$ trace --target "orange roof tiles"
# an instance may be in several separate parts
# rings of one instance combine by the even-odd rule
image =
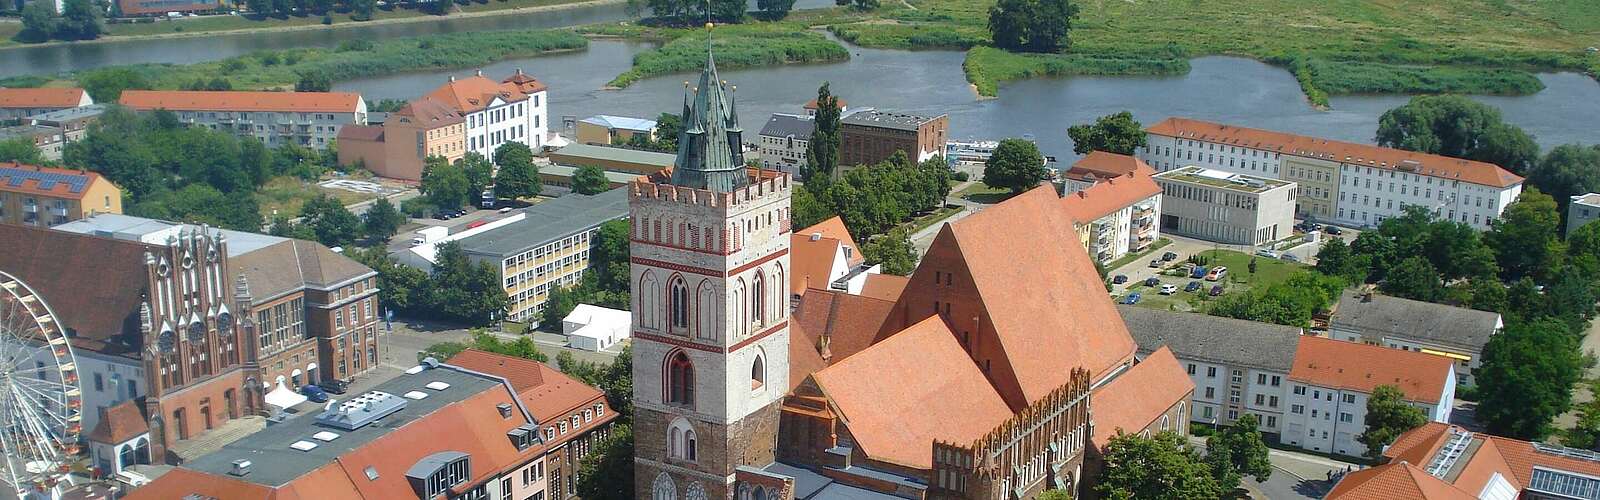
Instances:
[[[534,77],[523,72],[519,67],[513,74],[502,81],[502,83],[513,85],[520,91],[526,94],[532,95],[534,93],[547,90],[547,86]]]
[[[424,97],[431,99],[435,99],[451,107],[460,114],[468,114],[487,108],[494,99],[498,98],[506,103],[527,100],[528,96],[516,83],[499,83],[479,75],[466,78],[454,79],[439,87]]]
[[[1141,168],[1153,170],[1150,166],[1141,160],[1132,156],[1100,151],[1092,151],[1088,155],[1074,163],[1062,176],[1078,180],[1088,180],[1122,176],[1133,172]]]
[[[816,340],[826,339],[827,354],[822,357],[826,362],[837,363],[871,346],[875,338],[894,306],[893,302],[860,295],[855,295],[829,290],[813,288],[803,295],[791,318],[791,325],[799,325]]]
[[[1430,421],[1420,427],[1404,433],[1396,438],[1383,452],[1383,456],[1392,461],[1407,461],[1413,463],[1426,463],[1433,454],[1449,435],[1448,431],[1452,426],[1448,424]]]
[[[94,430],[87,436],[88,440],[99,443],[112,444],[117,444],[125,442],[149,431],[148,423],[141,408],[142,404],[139,399],[129,399],[106,409]]]
[[[973,442],[1013,416],[1012,412],[961,347],[942,320],[931,317],[841,362],[812,375],[813,380],[837,409],[859,447],[871,459],[928,470],[932,465],[931,443],[935,440],[959,443]]]
[[[1401,499],[1424,500],[1476,500],[1475,496],[1429,474],[1419,466],[1408,463],[1401,463],[1394,466],[1377,467],[1354,472],[1345,477],[1325,498],[1329,500],[1390,500]]]
[[[203,498],[211,498],[235,500],[257,500],[297,498],[284,495],[270,487],[229,477],[216,476],[176,466],[156,480],[129,491],[123,500],[165,500],[189,498],[189,495],[199,495]]]
[[[85,91],[80,88],[0,88],[0,108],[74,108],[84,104]]]
[[[1398,387],[1408,400],[1437,404],[1442,396],[1446,380],[1453,372],[1453,359],[1442,356],[1311,336],[1302,336],[1299,340],[1289,378],[1295,381],[1344,390],[1352,390],[1370,393],[1380,385],[1393,385]]]
[[[1488,436],[1496,445],[1497,449],[1521,485],[1529,484],[1534,466],[1573,472],[1600,477],[1600,462],[1581,459],[1541,452],[1535,449],[1531,442],[1496,436]]]
[[[446,363],[471,370],[503,377],[509,381],[535,419],[541,422],[563,419],[574,410],[586,406],[604,398],[604,393],[573,378],[546,364],[536,361],[468,348],[452,358]]]
[[[819,351],[819,343],[818,336],[805,329],[800,322],[790,322],[789,358],[789,387],[784,389],[790,393],[811,375],[827,367],[827,362],[823,360]]]
[[[23,164],[15,162],[5,163],[0,161],[0,191],[22,193],[28,193],[64,199],[81,199],[88,194],[88,186],[100,181],[103,176],[94,172]],[[63,177],[81,178],[81,180],[48,182],[48,189],[43,188],[47,183],[42,181],[46,177]],[[77,192],[73,192],[73,185],[80,186]]]
[[[424,97],[410,102],[399,110],[391,114],[390,119],[404,119],[408,118],[414,120],[419,127],[429,129],[462,123],[466,121],[461,114],[452,108],[449,104],[433,98]]]
[[[1123,176],[1103,179],[1093,186],[1062,196],[1061,201],[1071,219],[1081,224],[1087,224],[1161,193],[1161,187],[1153,180],[1154,170],[1147,166],[1142,166],[1135,171]]]
[[[1265,150],[1287,155],[1306,157],[1386,169],[1412,168],[1412,173],[1500,188],[1510,187],[1522,183],[1524,179],[1500,167],[1489,163],[1382,147],[1365,144],[1353,143],[1175,117],[1167,119],[1148,128],[1147,132],[1151,134]]]
[[[897,300],[904,290],[909,282],[909,277],[887,274],[868,274],[859,295],[893,302]]]
[[[348,92],[277,92],[255,91],[177,91],[129,90],[123,92],[120,99],[121,105],[138,110],[206,111],[285,112],[306,112],[357,113],[361,100],[360,94]]]
[[[1120,428],[1126,434],[1135,434],[1148,427],[1180,401],[1186,401],[1193,391],[1195,386],[1170,350],[1163,346],[1129,370],[1095,391],[1091,399],[1095,423],[1091,441],[1096,446],[1105,446]],[[1168,424],[1172,426],[1181,426],[1189,424],[1180,417]]]
[[[860,248],[849,234],[841,218],[836,216],[811,226],[791,233],[791,267],[793,271],[793,277],[790,282],[792,294],[803,294],[807,287],[825,289],[830,285],[829,277],[834,265],[839,245],[848,249],[846,260],[847,267],[858,265],[864,261]]]

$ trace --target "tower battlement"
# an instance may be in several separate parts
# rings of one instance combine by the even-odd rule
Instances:
[[[734,211],[743,205],[753,202],[762,202],[774,196],[787,196],[787,192],[792,186],[792,178],[789,174],[777,171],[753,169],[745,170],[750,180],[748,184],[727,192],[671,184],[671,168],[654,175],[640,177],[629,185],[630,201],[649,199]]]

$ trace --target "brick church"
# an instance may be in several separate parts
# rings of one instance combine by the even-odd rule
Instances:
[[[637,497],[655,500],[776,500],[842,498],[1032,498],[1047,489],[1067,489],[1075,498],[1093,495],[1084,482],[1094,476],[1099,451],[1115,433],[1186,432],[1192,383],[1166,348],[1137,360],[1136,347],[1073,229],[1073,222],[1053,188],[1042,186],[942,228],[904,289],[862,297],[819,284],[791,294],[791,177],[786,173],[745,168],[734,87],[721,80],[709,53],[707,65],[682,106],[683,129],[675,168],[631,182],[634,399]]]

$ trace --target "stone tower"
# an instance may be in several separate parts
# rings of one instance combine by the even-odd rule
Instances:
[[[737,466],[763,467],[773,461],[777,435],[779,404],[788,387],[788,289],[791,185],[788,174],[743,167],[741,131],[734,109],[733,88],[720,81],[710,54],[694,93],[686,97],[678,158],[674,169],[630,183],[632,311],[637,497],[655,500],[731,499],[731,486]]]

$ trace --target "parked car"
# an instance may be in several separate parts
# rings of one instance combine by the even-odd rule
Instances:
[[[1197,279],[1206,277],[1209,269],[1205,266],[1198,266],[1198,265],[1193,268],[1191,273],[1191,277]]]
[[[434,219],[439,220],[447,220],[450,218],[450,214],[443,212],[437,212],[433,217]]]
[[[1263,257],[1272,258],[1279,258],[1279,253],[1273,250],[1269,249],[1260,249],[1255,252],[1255,255]]]
[[[1138,303],[1143,296],[1138,292],[1133,292],[1124,299],[1123,303],[1129,305],[1133,305]]]
[[[1158,259],[1154,260],[1150,260],[1147,267],[1153,268],[1157,268],[1162,265],[1162,261]]]
[[[1322,229],[1326,234],[1333,235],[1338,235],[1342,234],[1342,230],[1336,226],[1326,226]]]
[[[1144,283],[1145,286],[1149,286],[1151,287],[1159,285],[1160,283],[1159,279],[1155,277],[1150,277],[1145,280]]]
[[[1120,274],[1113,277],[1112,284],[1122,284],[1127,282],[1129,278],[1125,275],[1120,275]]]
[[[1297,256],[1287,253],[1283,253],[1279,258],[1286,261],[1293,262],[1300,262],[1300,260]]]
[[[1295,229],[1299,231],[1308,233],[1315,232],[1321,229],[1321,226],[1315,223],[1307,222],[1303,222],[1296,225]]]
[[[348,389],[348,383],[341,380],[332,380],[319,383],[317,386],[327,393],[339,395],[345,394]]]
[[[1176,260],[1179,256],[1174,252],[1168,251],[1163,253],[1160,260],[1167,261],[1171,261]]]
[[[1214,285],[1209,291],[1209,296],[1219,296],[1224,293],[1224,289],[1222,285]]]
[[[1203,284],[1199,281],[1190,281],[1184,288],[1184,292],[1193,292],[1202,288]]]
[[[300,388],[300,393],[305,396],[311,401],[317,403],[326,403],[329,399],[329,395],[322,389],[315,385],[309,385],[309,384]]]
[[[459,217],[464,216],[468,214],[468,211],[465,209],[458,209],[454,214],[455,217]]]
[[[1160,293],[1163,295],[1171,295],[1177,292],[1178,288],[1176,285],[1170,284],[1163,284],[1160,289]]]
[[[1222,279],[1226,276],[1228,269],[1224,266],[1216,266],[1206,273],[1204,277],[1207,281],[1217,281]]]

